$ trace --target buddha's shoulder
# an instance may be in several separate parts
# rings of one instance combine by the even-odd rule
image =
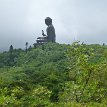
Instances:
[[[50,28],[50,30],[55,28],[54,27],[53,25],[50,25],[46,28],[49,30]]]

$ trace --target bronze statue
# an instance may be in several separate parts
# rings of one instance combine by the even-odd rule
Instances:
[[[55,42],[56,37],[55,32],[54,26],[52,24],[52,19],[50,17],[46,17],[45,22],[46,25],[48,26],[46,30],[47,31],[47,35],[45,35],[43,29],[42,31],[42,35],[46,37],[47,38],[47,42]]]
[[[42,33],[43,37],[38,37],[37,40],[37,44],[40,44],[50,42],[55,42],[56,37],[55,32],[54,26],[52,24],[52,19],[50,17],[46,17],[45,22],[46,25],[48,26],[46,30],[47,34],[48,35],[44,34],[44,31],[42,29]]]

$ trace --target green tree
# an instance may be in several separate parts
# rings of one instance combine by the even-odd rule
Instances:
[[[28,50],[28,42],[25,43],[26,49],[26,54]]]
[[[13,46],[11,44],[9,50],[12,55],[13,50]]]
[[[68,59],[67,62],[69,70],[68,74],[69,76],[69,81],[65,83],[64,90],[65,90],[63,94],[59,94],[61,95],[61,101],[67,101],[86,102],[90,102],[92,101],[97,102],[101,102],[107,96],[105,96],[107,92],[105,88],[105,87],[102,86],[100,80],[100,75],[102,75],[102,71],[104,73],[106,69],[107,63],[104,57],[102,56],[96,63],[96,59],[95,61],[97,55],[95,54],[93,48],[86,47],[88,46],[84,44],[80,44],[79,42],[74,42],[76,43],[73,43],[71,47],[70,47],[66,53],[67,59]]]

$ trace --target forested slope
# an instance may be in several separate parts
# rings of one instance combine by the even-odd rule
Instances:
[[[106,107],[107,105],[107,89],[106,91],[107,83],[107,47],[106,45],[102,46],[97,44],[91,45],[82,44],[78,42],[76,42],[71,45],[60,44],[56,43],[50,43],[38,46],[39,47],[28,49],[27,51],[20,49],[14,49],[11,51],[0,53],[0,106],[7,107]]]

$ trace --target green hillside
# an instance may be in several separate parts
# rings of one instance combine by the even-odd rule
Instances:
[[[78,42],[76,42],[71,45],[52,43],[45,44],[38,46],[35,48],[31,48],[26,51],[21,49],[14,49],[7,52],[0,53],[0,107],[106,107],[107,105],[107,50],[107,46],[105,45],[100,45],[96,44],[90,45],[82,44]]]

